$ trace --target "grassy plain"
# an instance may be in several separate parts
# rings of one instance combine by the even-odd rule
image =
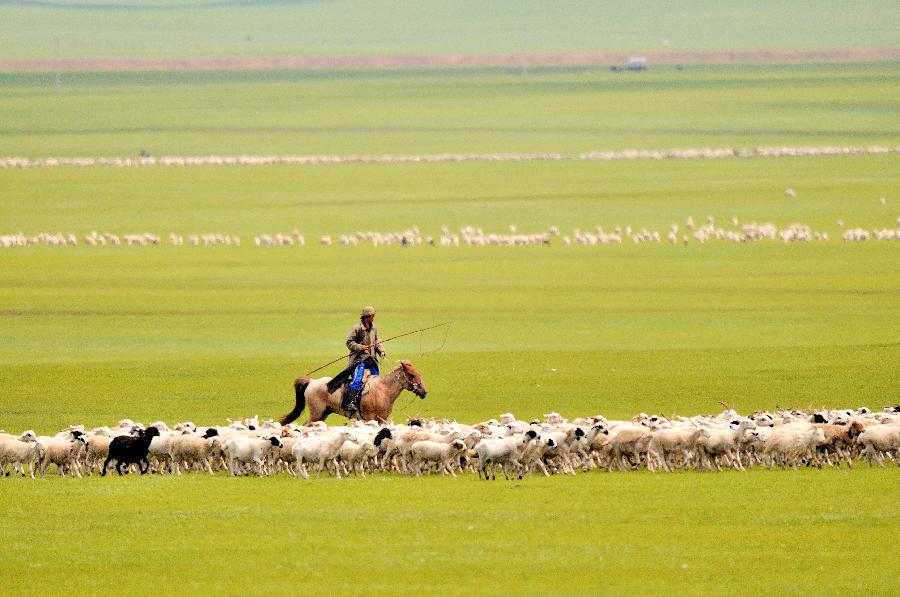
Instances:
[[[555,410],[566,416],[717,412],[723,401],[743,412],[779,406],[880,406],[897,401],[900,357],[900,247],[890,243],[841,244],[838,222],[870,228],[893,225],[899,213],[897,154],[879,156],[607,163],[574,161],[234,168],[60,169],[0,170],[0,232],[219,232],[241,235],[242,247],[34,247],[5,250],[0,258],[0,428],[48,433],[70,423],[109,424],[123,417],[214,422],[241,415],[277,416],[290,406],[292,377],[342,353],[342,340],[361,304],[376,304],[384,336],[452,319],[446,345],[441,330],[389,343],[391,358],[410,358],[431,389],[426,401],[404,396],[395,413],[475,421],[510,411],[526,419]],[[595,473],[513,483],[385,477],[344,481],[207,477],[15,481],[0,483],[0,563],[9,593],[44,594],[65,590],[135,594],[155,591],[293,594],[300,591],[402,593],[460,590],[479,594],[623,591],[638,593],[890,594],[899,579],[883,549],[898,532],[897,470],[853,470],[656,475]],[[600,72],[383,74],[377,75],[84,75],[55,94],[42,75],[3,75],[0,133],[4,155],[133,155],[146,146],[154,154],[460,152],[839,144],[896,146],[897,64],[843,66],[698,68],[628,79]],[[425,235],[470,224],[495,232],[626,226],[666,230],[690,215],[696,220],[804,222],[831,235],[830,242],[807,244],[489,248],[318,247],[317,235],[420,227]],[[297,227],[311,243],[303,249],[252,247],[252,235]]]
[[[614,73],[602,68],[531,71],[528,76],[500,70],[349,72],[274,71],[159,73],[63,73],[57,90],[53,73],[0,73],[2,156],[136,156],[142,148],[154,155],[317,154],[351,155],[516,152],[572,152],[633,148],[652,149],[767,146],[895,144],[900,135],[900,109],[892,99],[900,93],[900,61],[871,63],[776,65],[688,65],[683,72],[669,66],[642,73]]]
[[[899,577],[885,546],[892,544],[899,523],[896,505],[897,470],[753,471],[746,474],[593,474],[548,479],[533,477],[519,483],[482,483],[472,476],[458,479],[378,477],[300,482],[291,478],[235,479],[201,476],[4,482],[0,498],[5,523],[0,534],[6,545],[0,555],[7,589],[18,594],[50,595],[61,590],[128,595],[217,593],[291,595],[306,592],[388,594],[589,594],[692,595],[706,590],[722,595],[891,595]]]
[[[828,0],[813,3],[763,0],[749,4],[725,4],[711,0],[691,0],[675,4],[658,0],[641,2],[560,0],[549,5],[539,0],[497,0],[488,4],[471,0],[424,0],[407,6],[384,0],[305,1],[259,0],[217,1],[138,0],[122,2],[5,0],[0,25],[0,59],[114,59],[118,58],[163,59],[251,57],[287,57],[301,55],[397,55],[523,53],[775,50],[894,47],[900,14],[895,2],[880,0],[850,3]]]

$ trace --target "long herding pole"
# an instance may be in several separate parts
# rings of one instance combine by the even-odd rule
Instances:
[[[436,328],[452,324],[452,321],[447,321],[440,324],[419,329],[409,332],[394,336],[378,342],[374,345],[380,345],[395,339]],[[328,366],[352,355],[354,353],[348,353],[328,362],[313,370],[307,373],[306,377]]]

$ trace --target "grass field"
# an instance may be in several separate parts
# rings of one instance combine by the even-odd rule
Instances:
[[[153,155],[292,154],[391,154],[582,151],[595,149],[860,145],[895,144],[900,135],[900,108],[890,99],[900,93],[900,62],[779,65],[690,65],[682,72],[666,66],[647,73],[613,73],[603,69],[533,71],[527,76],[500,70],[456,71],[325,72],[277,71],[174,73],[64,73],[57,91],[52,73],[0,73],[0,110],[8,116],[0,122],[3,156],[136,156],[143,148]]]
[[[0,498],[6,522],[0,534],[6,587],[21,594],[54,594],[64,582],[67,590],[132,595],[154,592],[185,594],[214,590],[230,594],[295,594],[299,592],[409,594],[462,592],[480,595],[513,594],[695,594],[706,589],[722,595],[893,595],[899,577],[889,551],[898,526],[896,471],[863,469],[851,471],[755,471],[745,474],[592,474],[575,477],[532,478],[520,483],[481,483],[475,478],[378,478],[299,482],[287,477],[265,479],[188,477],[62,480],[4,485]]]
[[[893,155],[645,162],[559,162],[113,169],[56,168],[0,171],[0,232],[225,232],[242,236],[242,247],[15,247],[0,256],[0,429],[49,433],[71,423],[110,424],[122,418],[213,423],[241,415],[277,416],[289,409],[293,377],[343,353],[343,339],[363,303],[377,305],[382,336],[453,320],[445,345],[442,330],[389,343],[390,358],[411,358],[430,387],[426,401],[403,396],[394,414],[452,417],[469,423],[510,411],[526,419],[554,410],[567,416],[717,413],[725,402],[742,412],[779,406],[882,407],[900,396],[900,245],[893,242],[841,243],[839,221],[865,228],[895,226],[900,207],[898,156]],[[512,483],[386,476],[344,481],[212,477],[17,480],[0,483],[0,564],[9,593],[173,593],[422,592],[698,594],[892,594],[899,580],[889,549],[900,527],[898,470],[854,469],[670,475],[593,473]],[[143,147],[155,155],[556,151],[623,148],[897,145],[897,63],[843,65],[702,67],[623,78],[601,72],[357,74],[87,74],[64,80],[57,95],[46,75],[5,74],[0,89],[0,146],[4,155],[135,155]],[[625,226],[660,228],[709,215],[719,221],[804,222],[831,235],[831,241],[799,245],[776,243],[503,248],[254,248],[252,235],[299,229],[308,236],[420,226],[425,235],[470,224],[498,232]]]
[[[848,3],[835,0],[790,3],[762,0],[749,4],[726,4],[709,0],[692,0],[675,4],[658,0],[637,3],[620,1],[587,3],[574,0],[561,0],[550,5],[538,0],[499,0],[488,4],[472,1],[427,0],[404,6],[384,0],[296,1],[144,0],[125,2],[7,0],[1,3],[4,18],[0,22],[0,59],[64,59],[274,57],[302,55],[396,55],[524,53],[772,50],[895,47],[900,13],[895,3],[882,0]]]

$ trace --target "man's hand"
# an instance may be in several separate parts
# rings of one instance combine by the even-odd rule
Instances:
[[[362,352],[368,352],[369,350],[369,346],[364,344],[361,345],[362,349]]]

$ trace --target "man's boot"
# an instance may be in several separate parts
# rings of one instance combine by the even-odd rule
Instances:
[[[352,417],[359,409],[359,401],[361,390],[354,390],[348,387],[343,399],[341,407],[348,415],[348,417]]]

